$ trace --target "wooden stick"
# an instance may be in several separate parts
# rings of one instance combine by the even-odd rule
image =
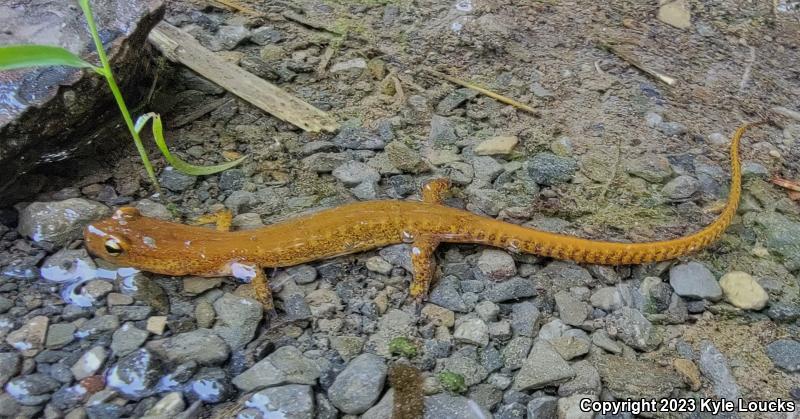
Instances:
[[[431,69],[424,69],[426,72],[455,84],[477,91],[487,96],[504,103],[520,109],[535,115],[539,115],[538,111],[527,105],[517,101],[480,86],[448,75]]]
[[[272,84],[223,59],[201,45],[197,40],[187,33],[165,22],[161,22],[149,33],[148,40],[169,59],[181,63],[211,81],[265,111],[308,132],[318,132],[322,131],[333,132],[339,128],[339,124],[328,114]]]
[[[674,86],[677,82],[677,80],[671,77],[646,67],[637,60],[627,53],[618,48],[615,45],[600,41],[602,42],[599,42],[601,47],[614,54],[631,65],[648,75],[670,86]]]

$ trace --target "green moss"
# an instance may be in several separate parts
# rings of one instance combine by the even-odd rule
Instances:
[[[462,375],[448,371],[443,371],[437,376],[440,382],[445,389],[453,393],[461,393],[466,392],[467,388],[464,377]]]
[[[405,337],[396,337],[391,340],[389,344],[389,349],[390,353],[404,357],[409,359],[414,358],[417,354],[418,349],[414,343],[409,339]]]

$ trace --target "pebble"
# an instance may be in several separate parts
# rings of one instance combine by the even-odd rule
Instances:
[[[492,417],[491,413],[473,400],[462,396],[452,395],[445,393],[442,393],[426,397],[424,401],[425,406],[423,419],[455,418],[464,419],[484,419]]]
[[[149,335],[147,331],[142,330],[135,327],[134,324],[129,322],[124,324],[112,334],[111,349],[115,356],[122,357],[136,350],[143,345]]]
[[[748,310],[761,310],[766,306],[769,296],[757,281],[748,273],[739,271],[732,271],[722,276],[719,283],[727,301],[736,307]]]
[[[226,342],[231,349],[236,350],[242,348],[253,339],[254,335],[263,316],[263,309],[261,304],[256,300],[249,298],[236,296],[230,293],[226,293],[214,302],[214,306],[217,321],[213,328],[214,332]]]
[[[540,312],[534,303],[530,302],[520,302],[512,305],[511,322],[512,329],[514,333],[521,336],[534,337],[538,335],[539,322],[540,318]]]
[[[657,124],[656,128],[666,136],[679,136],[687,133],[688,129],[685,125],[675,122],[662,122]]]
[[[317,364],[312,360],[305,357],[295,346],[282,346],[248,369],[234,378],[231,382],[242,391],[251,391],[273,386],[287,384],[296,384],[315,385],[321,373]]]
[[[455,322],[455,315],[453,311],[434,304],[427,304],[421,309],[421,314],[431,320],[433,324],[437,326],[452,327]]]
[[[75,379],[79,381],[95,374],[104,364],[107,356],[107,352],[105,348],[101,346],[96,346],[83,354],[71,368],[71,371]]]
[[[173,192],[182,192],[192,187],[196,183],[197,177],[186,174],[174,169],[173,167],[166,167],[162,172],[158,183],[163,187]]]
[[[494,415],[494,419],[525,419],[527,411],[525,405],[518,403],[511,403],[502,405],[498,408]]]
[[[559,384],[571,379],[575,376],[575,372],[572,368],[553,348],[546,340],[537,340],[534,345],[526,360],[515,378],[514,385],[515,390],[523,391],[542,388],[548,386]]]
[[[765,245],[769,250],[782,256],[784,266],[791,271],[800,269],[800,222],[793,221],[784,215],[776,212],[764,212],[754,218],[755,223],[762,228],[766,239]]]
[[[679,29],[687,29],[691,27],[691,10],[689,4],[686,0],[673,0],[661,4],[658,11],[657,18],[661,21]]]
[[[352,187],[356,186],[364,182],[376,182],[381,179],[379,172],[375,169],[364,163],[356,161],[349,161],[337,167],[332,171],[332,175],[343,183],[345,186]]]
[[[4,386],[10,379],[19,373],[22,363],[19,354],[12,352],[0,352],[0,387]]]
[[[107,314],[95,317],[81,324],[76,333],[76,336],[81,338],[97,336],[116,330],[119,326],[119,316]]]
[[[475,177],[486,182],[493,182],[505,169],[497,160],[489,156],[476,156],[471,161],[473,168]]]
[[[565,291],[560,291],[554,297],[556,306],[558,310],[560,319],[566,324],[576,326],[581,325],[587,318],[590,312],[589,306],[576,298],[569,292]]]
[[[185,384],[188,389],[188,394],[190,398],[199,400],[208,403],[218,403],[227,400],[233,395],[235,391],[226,372],[219,368],[211,367],[207,367],[202,369]]]
[[[537,296],[536,284],[529,278],[514,277],[505,281],[492,283],[481,294],[481,298],[493,302],[498,303],[530,297]]]
[[[368,259],[365,263],[366,268],[370,271],[379,273],[384,275],[388,275],[391,271],[393,267],[393,265],[381,257],[379,256],[373,256]]]
[[[588,360],[582,360],[572,364],[572,368],[576,371],[576,376],[571,380],[559,386],[557,394],[561,397],[568,397],[577,394],[586,394],[599,395],[602,387],[601,379],[598,371]]]
[[[367,129],[359,127],[344,126],[332,141],[337,146],[344,149],[367,150],[382,150],[385,146],[385,141],[381,136]]]
[[[520,142],[517,136],[497,136],[480,142],[474,149],[474,153],[479,156],[494,155],[507,155],[511,153],[516,145]]]
[[[662,194],[673,200],[679,200],[689,198],[698,190],[699,186],[698,180],[691,176],[685,175],[681,175],[669,181],[662,189]]]
[[[120,359],[115,365],[110,368],[106,374],[106,382],[109,389],[116,391],[125,397],[137,399],[150,395],[153,389],[164,372],[162,366],[162,361],[146,349],[139,349],[134,352]]]
[[[464,319],[457,325],[453,336],[456,341],[462,342],[482,347],[486,346],[489,341],[489,332],[488,327],[484,321],[476,317]]]
[[[148,199],[142,199],[136,203],[135,207],[141,214],[143,216],[167,221],[172,220],[172,214],[166,206],[160,203],[152,201]]]
[[[211,328],[213,324],[216,317],[216,313],[214,309],[213,304],[205,300],[200,300],[195,307],[194,314],[197,324],[199,328]]]
[[[491,322],[496,321],[500,312],[500,307],[496,304],[490,301],[482,301],[476,305],[474,310],[481,320],[485,322]]]
[[[33,202],[20,211],[18,219],[18,225],[17,229],[21,235],[25,236],[36,242],[46,241],[58,246],[62,246],[82,236],[82,229],[91,221],[104,217],[110,213],[109,208],[99,203],[81,198],[71,198],[62,201],[44,202]]]
[[[459,138],[456,135],[455,130],[451,122],[448,118],[437,115],[432,115],[430,124],[429,139],[436,144],[450,144],[454,142]]]
[[[449,94],[436,105],[436,114],[445,115],[452,113],[452,111],[460,106],[467,101],[477,96],[478,92],[474,90],[466,88],[459,88]]]
[[[27,321],[23,326],[7,335],[5,341],[12,347],[21,352],[24,356],[29,357],[36,355],[44,347],[48,326],[49,319],[45,316],[36,316]]]
[[[643,179],[653,183],[660,183],[664,181],[672,175],[672,169],[669,161],[666,157],[650,154],[640,157],[626,160],[625,167],[626,172],[632,175]]]
[[[591,341],[571,336],[563,336],[555,338],[549,340],[550,344],[563,359],[568,361],[584,355],[588,353],[591,345]]]
[[[305,299],[310,309],[312,316],[319,318],[322,317],[327,317],[335,313],[341,308],[342,304],[340,297],[333,290],[320,288],[306,295]]]
[[[725,356],[709,341],[704,341],[700,343],[698,364],[700,371],[711,381],[715,395],[720,398],[731,400],[738,398],[740,393],[735,379],[732,374]]]
[[[174,417],[185,409],[186,406],[181,392],[170,392],[165,395],[152,407],[146,411],[145,416],[153,416]]]
[[[542,396],[531,399],[528,403],[527,408],[528,418],[557,418],[558,398],[551,396]]]
[[[20,404],[27,406],[34,406],[42,404],[49,400],[52,392],[59,388],[61,384],[54,379],[44,374],[38,373],[15,378],[9,381],[5,387],[5,391],[11,396]]]
[[[478,384],[487,378],[489,373],[486,368],[475,359],[475,352],[470,353],[457,353],[445,359],[441,360],[441,370],[459,375],[464,378],[464,383],[467,387]]]
[[[461,295],[457,277],[449,275],[443,278],[438,282],[430,293],[429,300],[432,303],[450,310],[452,311],[464,313],[469,311],[469,310]]]
[[[624,306],[624,302],[621,293],[617,287],[603,287],[596,290],[590,297],[590,302],[593,307],[599,308],[607,312],[612,312]]]
[[[513,371],[522,367],[533,344],[533,338],[522,336],[515,336],[502,348],[502,357],[506,368]]]
[[[231,350],[222,338],[212,331],[207,329],[198,329],[193,331],[178,334],[168,338],[148,342],[146,346],[147,348],[170,362],[181,363],[191,361],[195,361],[201,365],[217,365],[227,360]]]
[[[110,308],[110,313],[116,316],[123,321],[133,321],[144,320],[152,313],[152,309],[150,306],[142,305],[136,306],[115,306]]]
[[[626,344],[636,349],[647,352],[654,350],[662,343],[662,336],[656,328],[640,311],[632,308],[625,307],[610,315],[607,324],[607,331],[611,334],[612,327],[617,336]]]
[[[133,297],[119,293],[113,293],[113,292],[107,295],[107,303],[109,307],[118,306],[123,306],[133,304],[134,300]]]
[[[330,339],[331,346],[345,362],[349,362],[353,358],[361,353],[366,339],[361,336],[332,336]]]
[[[767,355],[774,364],[779,368],[789,372],[795,372],[800,371],[800,342],[792,339],[779,339],[767,345],[766,350]]]
[[[487,248],[482,251],[477,262],[477,268],[485,277],[493,281],[497,281],[513,277],[517,272],[516,264],[511,255],[504,251],[496,249]]]
[[[60,323],[58,324],[54,324],[49,326],[46,339],[45,346],[51,349],[57,349],[67,345],[75,339],[74,335],[77,329],[75,325],[71,323]]]
[[[578,169],[578,165],[576,161],[569,157],[558,156],[549,152],[544,152],[536,155],[532,158],[525,162],[524,167],[531,179],[538,184],[550,186],[571,181],[575,173]]]
[[[182,278],[183,286],[183,293],[190,296],[197,296],[211,289],[219,287],[222,284],[223,278],[210,278],[190,276]]]
[[[622,353],[622,347],[618,344],[613,339],[609,337],[605,330],[600,329],[592,333],[591,338],[592,343],[596,346],[606,351],[614,354],[618,354]]]
[[[285,274],[297,284],[300,285],[304,285],[309,284],[313,282],[317,279],[318,273],[316,268],[310,265],[298,265],[296,266],[290,267],[285,270]]]
[[[167,316],[153,316],[148,319],[146,325],[146,330],[151,333],[158,335],[162,335],[166,327]]]
[[[396,168],[405,173],[419,174],[430,170],[430,166],[425,162],[419,152],[411,148],[401,141],[394,141],[386,145],[385,150],[386,156],[389,162]]]
[[[689,386],[692,391],[698,391],[702,384],[699,368],[689,359],[677,358],[673,360],[673,367],[683,378],[685,383]]]
[[[383,390],[387,372],[387,368],[383,358],[369,353],[365,353],[353,359],[342,372],[338,374],[333,383],[328,390],[328,396],[331,402],[341,411],[348,414],[359,414],[364,412],[372,406],[377,401]]]
[[[240,413],[236,418],[245,419],[253,417],[247,414],[247,410],[252,410],[261,414],[256,417],[271,418],[302,419],[313,419],[315,416],[315,402],[314,393],[309,385],[290,384],[278,387],[269,388],[258,392],[252,395],[244,404],[248,409]]]
[[[670,279],[670,283],[675,293],[682,297],[694,299],[706,299],[714,301],[719,301],[722,297],[722,290],[718,282],[711,271],[704,265],[698,262],[691,262],[683,264],[676,265],[671,268],[669,273]]]

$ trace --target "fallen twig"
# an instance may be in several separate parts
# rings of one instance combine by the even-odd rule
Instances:
[[[264,14],[255,10],[249,8],[243,5],[235,0],[212,0],[213,2],[218,3],[235,10],[243,13],[248,14],[255,16],[264,16]]]
[[[535,115],[539,115],[539,112],[531,107],[518,101],[507,97],[483,87],[477,85],[448,75],[431,69],[424,69],[426,72],[455,84],[477,91],[485,95],[501,102]]]
[[[676,79],[646,67],[641,63],[626,52],[616,47],[615,45],[600,41],[599,43],[602,48],[614,54],[631,65],[648,75],[670,86],[674,86],[677,82]]]
[[[800,181],[793,181],[785,179],[778,177],[773,177],[771,180],[772,183],[779,186],[792,191],[800,192]]]
[[[750,81],[752,68],[756,58],[756,49],[752,46],[748,48],[750,49],[750,54],[748,60],[746,61],[746,65],[742,77],[740,81],[739,90],[740,93],[744,91],[745,88]]]

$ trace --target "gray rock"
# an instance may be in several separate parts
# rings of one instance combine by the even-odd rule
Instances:
[[[539,331],[538,338],[548,341],[555,338],[563,336],[566,331],[570,330],[570,326],[565,325],[560,319],[556,318],[543,325]]]
[[[311,170],[318,173],[330,173],[337,167],[350,160],[350,155],[347,153],[335,153],[321,152],[310,155],[302,160],[303,164]]]
[[[242,348],[253,339],[254,335],[263,316],[263,307],[259,302],[253,299],[244,297],[239,297],[229,293],[228,292],[214,302],[214,308],[217,315],[217,320],[212,330],[227,343],[234,350]]]
[[[99,203],[80,198],[73,198],[62,201],[46,202],[33,202],[20,211],[18,221],[18,232],[36,242],[44,241],[50,242],[57,246],[61,246],[82,236],[82,229],[91,221],[107,216],[110,212],[109,208]]]
[[[233,379],[232,383],[242,391],[251,391],[273,386],[288,384],[296,384],[315,385],[321,372],[317,364],[313,360],[306,358],[295,346],[282,346],[244,372]]]
[[[566,324],[575,326],[579,326],[585,321],[589,314],[590,310],[589,306],[576,298],[570,293],[566,291],[560,291],[554,296],[560,319]]]
[[[477,267],[481,274],[490,280],[497,281],[509,278],[517,274],[516,264],[511,255],[504,251],[497,249],[488,248],[483,250],[477,262]]]
[[[306,419],[312,419],[315,417],[314,394],[310,386],[306,385],[291,384],[283,386],[270,388],[260,391],[252,395],[245,404],[247,407],[256,409],[265,418]],[[239,414],[240,418],[250,417]]]
[[[489,330],[485,322],[479,318],[475,317],[462,319],[457,325],[453,336],[456,341],[462,342],[483,347],[487,345],[489,341]]]
[[[377,170],[364,163],[356,161],[348,161],[333,170],[332,175],[347,186],[351,187],[356,186],[364,182],[376,182],[380,179],[380,175]]]
[[[20,404],[27,406],[33,406],[42,404],[49,400],[52,392],[60,387],[60,383],[47,375],[39,373],[35,373],[26,376],[14,378],[7,383],[4,390],[15,399]]]
[[[624,306],[624,302],[621,293],[617,287],[604,287],[596,290],[590,298],[590,302],[593,307],[599,308],[607,312],[612,312]]]
[[[413,268],[411,262],[411,247],[406,244],[399,244],[397,245],[387,246],[379,251],[379,255],[394,266],[399,266],[403,268],[407,271],[412,272]]]
[[[591,342],[587,339],[580,338],[573,336],[561,336],[549,340],[550,344],[563,359],[568,361],[584,355],[588,353],[591,345]]]
[[[622,347],[618,344],[613,339],[609,337],[605,330],[600,329],[591,334],[591,342],[596,346],[606,351],[611,353],[616,354],[622,353]]]
[[[549,152],[545,152],[536,155],[525,163],[525,167],[531,179],[538,184],[547,185],[554,185],[571,181],[575,173],[578,169],[578,164],[573,158],[558,156]]]
[[[331,402],[340,410],[348,414],[359,414],[368,410],[378,399],[382,392],[385,381],[387,370],[384,360],[377,355],[366,353],[353,359],[343,371],[338,375],[328,391],[328,396]]]
[[[509,404],[504,404],[499,407],[494,415],[495,419],[525,419],[527,410],[525,405],[518,403],[511,403]]]
[[[206,329],[198,329],[190,332],[181,333],[169,338],[152,341],[147,343],[146,347],[171,362],[182,363],[192,360],[197,362],[202,365],[215,365],[220,364],[228,359],[230,352],[228,345],[217,334],[210,330]]]
[[[361,417],[361,419],[393,419],[394,392],[394,388],[389,388],[379,402],[374,406],[365,412]]]
[[[674,266],[670,270],[670,283],[675,293],[682,297],[697,299],[708,299],[714,301],[719,301],[723,295],[721,287],[711,271],[704,265],[698,262],[691,262]]]
[[[527,406],[528,418],[531,419],[536,419],[557,418],[558,398],[550,396],[542,396],[531,399]]]
[[[410,337],[416,334],[415,320],[414,317],[403,311],[396,309],[390,309],[379,319],[377,332],[370,336],[368,342],[368,347],[378,354],[388,357],[391,355],[388,348],[390,340],[400,336]]]
[[[712,383],[715,395],[720,398],[731,400],[738,398],[740,393],[738,386],[731,372],[726,359],[712,343],[708,341],[704,341],[700,344],[698,364],[700,370]]]
[[[767,345],[766,350],[767,355],[777,367],[789,372],[797,372],[800,368],[800,342],[792,339],[779,339]]]
[[[486,379],[489,373],[484,366],[477,362],[473,357],[465,356],[465,354],[457,353],[450,357],[442,360],[441,363],[442,370],[458,374],[464,377],[466,386],[471,386],[479,383]]]
[[[746,161],[742,163],[742,177],[746,179],[757,178],[765,178],[765,179],[769,177],[769,170],[758,162],[750,161]]]
[[[648,112],[645,114],[645,118],[647,126],[651,128],[654,128],[663,121],[663,117],[659,114],[654,112]]]
[[[236,393],[231,384],[230,379],[225,371],[219,368],[213,367],[206,367],[197,372],[187,383],[185,387],[189,397],[207,403],[218,403],[228,399]]]
[[[14,352],[4,352],[0,354],[0,386],[3,386],[20,371],[21,363],[20,355]]]
[[[516,336],[509,341],[502,349],[502,355],[505,367],[510,370],[516,370],[522,367],[533,344],[533,338],[522,336]]]
[[[209,37],[200,38],[205,40],[206,46],[211,50],[215,52],[234,49],[238,45],[250,37],[250,31],[242,25],[220,25],[216,33]]]
[[[125,323],[113,333],[112,337],[111,348],[116,357],[122,357],[134,351],[143,345],[149,334],[147,331],[136,328],[132,323]]]
[[[676,373],[651,362],[606,355],[601,355],[591,357],[595,367],[599,373],[606,388],[612,396],[618,399],[661,398],[668,397],[674,389],[683,387],[683,381]]]
[[[224,203],[225,207],[231,210],[235,214],[244,213],[251,210],[253,206],[257,201],[255,194],[249,191],[237,190],[231,193],[225,200]]]
[[[45,345],[48,348],[55,349],[63,347],[70,343],[75,339],[74,335],[77,329],[75,325],[71,323],[59,323],[50,325],[48,329]]]
[[[477,156],[472,159],[472,163],[475,178],[487,182],[492,182],[504,171],[504,167],[496,160],[489,156]]]
[[[682,135],[688,132],[688,128],[684,125],[676,122],[660,122],[655,127],[665,135],[670,136],[677,136]]]
[[[446,276],[439,281],[430,293],[429,300],[432,303],[456,312],[468,312],[469,310],[460,293],[457,278],[453,276]]]
[[[530,302],[520,302],[512,305],[511,322],[512,329],[515,334],[528,337],[534,337],[538,335],[540,312],[534,303]]]
[[[449,94],[436,105],[436,113],[443,115],[447,115],[467,101],[477,96],[478,92],[474,90],[466,88],[461,88],[455,90]]]
[[[377,182],[369,181],[365,181],[353,188],[351,188],[351,191],[356,198],[360,200],[375,200],[378,196],[379,190]]]
[[[481,383],[471,387],[467,395],[467,397],[477,403],[477,405],[483,408],[487,411],[493,410],[502,400],[502,392],[490,384],[486,383]]]
[[[436,115],[431,116],[430,130],[429,135],[429,139],[435,143],[440,144],[449,144],[454,142],[458,139],[456,135],[455,130],[451,122],[448,118]]]
[[[490,284],[480,296],[484,299],[496,303],[536,296],[537,295],[536,286],[533,280],[526,278],[514,277],[505,281]]]
[[[162,172],[159,179],[159,182],[162,187],[174,192],[181,192],[191,188],[195,184],[197,177],[180,172],[171,167],[166,167]]]
[[[498,370],[503,367],[503,361],[501,353],[496,349],[494,345],[489,345],[479,351],[479,361],[482,366],[486,369],[487,373],[490,373]],[[490,331],[491,334],[491,328]]]
[[[489,322],[496,321],[499,313],[500,313],[500,309],[498,305],[489,301],[482,301],[475,306],[475,311],[480,318],[485,322]]]
[[[662,342],[662,337],[660,333],[644,315],[639,311],[635,309],[624,307],[610,316],[607,325],[607,330],[613,330],[618,337],[626,344],[636,349],[643,351],[651,351],[657,348]]]
[[[800,305],[783,303],[771,303],[766,312],[770,319],[776,322],[792,322],[800,318]]]
[[[119,317],[120,320],[125,321],[134,321],[145,320],[150,316],[152,312],[152,308],[149,306],[115,306],[110,308],[110,313],[114,315]]]
[[[336,62],[331,66],[329,71],[332,73],[350,73],[354,75],[358,75],[362,73],[367,67],[367,62],[362,58],[356,58],[348,60]]]
[[[9,310],[16,305],[13,303],[15,302],[10,299],[0,296],[0,314],[6,313]]]
[[[800,222],[796,222],[791,220],[784,215],[773,212],[759,214],[755,219],[756,224],[763,229],[766,240],[765,246],[770,250],[780,255],[786,268],[792,271],[800,269]]]
[[[456,418],[463,419],[492,419],[493,415],[472,400],[461,396],[457,396],[444,393],[426,397],[424,401],[425,405],[424,419]]]
[[[672,175],[672,169],[668,159],[665,157],[653,154],[647,154],[642,157],[626,160],[625,169],[628,173],[634,176],[639,177],[653,183],[661,183]]]
[[[576,372],[576,376],[571,380],[559,386],[557,394],[561,397],[568,397],[577,394],[590,394],[599,396],[602,386],[600,375],[596,368],[588,361],[583,361],[573,362],[572,367]]]
[[[571,379],[575,376],[575,372],[570,366],[552,347],[549,343],[543,340],[539,340],[535,342],[533,347],[525,362],[515,378],[514,385],[515,390],[523,391],[533,389],[537,389],[552,385],[559,384]]]
[[[344,126],[333,140],[333,143],[337,146],[344,149],[369,150],[382,150],[385,146],[385,141],[377,134],[364,128],[358,127],[350,127]]]
[[[106,374],[106,381],[107,387],[116,391],[122,395],[128,398],[138,399],[149,396],[160,378],[164,373],[161,360],[146,349],[140,349],[120,359],[117,364],[111,367]]]
[[[251,32],[250,41],[256,44],[261,46],[266,45],[272,43],[279,43],[284,39],[284,35],[279,31],[269,26],[264,26],[259,28],[255,29]]]
[[[81,380],[93,375],[102,367],[106,360],[107,352],[105,348],[101,346],[96,346],[84,353],[72,367],[71,371],[76,380]]]
[[[115,315],[103,315],[101,316],[95,317],[83,323],[78,329],[75,336],[82,338],[100,335],[115,330],[119,327],[119,318]]]
[[[662,189],[662,194],[673,200],[679,200],[689,198],[698,190],[699,186],[698,180],[691,176],[685,175],[681,175],[669,181]]]
[[[292,294],[283,298],[283,310],[286,316],[286,318],[294,321],[299,320],[309,319],[313,317],[311,309],[302,294]]]

